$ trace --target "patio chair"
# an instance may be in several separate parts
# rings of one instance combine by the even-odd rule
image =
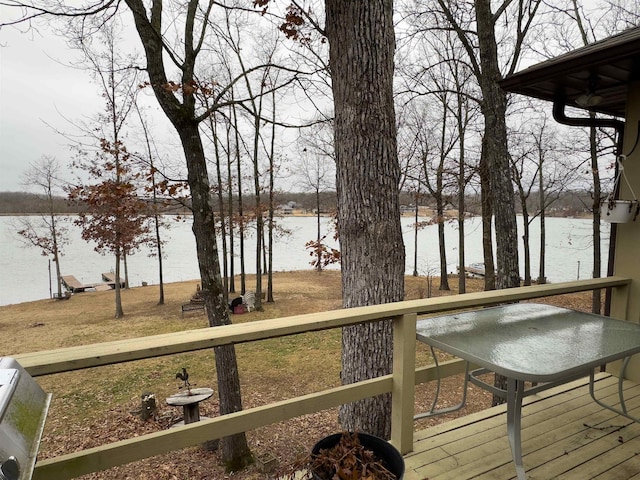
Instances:
[[[249,291],[251,292],[246,292],[242,297],[242,303],[245,305],[247,312],[250,312],[252,309],[255,310],[255,292]]]

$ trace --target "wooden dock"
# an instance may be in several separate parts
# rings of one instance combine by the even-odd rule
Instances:
[[[480,263],[474,263],[464,267],[464,274],[467,275],[479,277],[485,277],[485,269],[484,264]],[[458,267],[459,274],[461,269]]]
[[[115,289],[116,282],[116,278],[115,273],[111,272],[107,272],[101,274],[103,281],[111,287],[109,288]],[[125,287],[125,282],[121,280],[120,281],[120,287],[123,288]]]
[[[94,283],[84,284],[79,281],[75,276],[71,275],[67,275],[65,276],[61,276],[62,283],[69,292],[76,293],[82,293],[88,291],[105,291],[110,290],[115,288],[115,278],[112,282],[98,283]],[[114,278],[113,274],[103,274],[103,280],[105,275],[112,275]],[[124,286],[124,283],[121,284]]]
[[[79,293],[84,291],[89,288],[93,288],[93,285],[89,284],[84,284],[79,281],[75,276],[71,275],[61,276],[62,282],[67,290],[73,293]]]

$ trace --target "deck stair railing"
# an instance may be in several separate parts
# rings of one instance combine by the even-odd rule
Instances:
[[[393,369],[392,374],[348,385],[341,386],[182,426],[38,461],[33,479],[68,479],[202,443],[233,434],[247,431],[387,392],[392,392],[392,442],[403,454],[410,452],[413,446],[414,385],[436,379],[434,366],[415,368],[417,316],[606,288],[621,289],[626,298],[631,280],[619,277],[604,278],[534,286],[417,300],[317,313],[137,338],[16,355],[18,362],[33,376],[45,375],[211,348],[222,345],[256,341],[386,319],[393,319],[394,338]],[[462,360],[453,360],[440,365],[440,375],[444,377],[465,372]]]

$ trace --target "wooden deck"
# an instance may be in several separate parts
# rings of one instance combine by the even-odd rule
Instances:
[[[522,444],[524,465],[530,480],[570,479],[581,480],[589,479],[612,480],[640,479],[640,425],[597,405],[589,396],[586,378],[524,399],[522,427]],[[416,432],[414,436],[414,451],[405,456],[406,468],[405,480],[468,479],[506,480],[516,477],[506,433],[506,407],[499,406]],[[606,400],[610,403],[617,401],[617,379],[606,374],[598,374],[596,383],[597,398]],[[640,417],[640,385],[625,381],[625,397],[630,413]]]

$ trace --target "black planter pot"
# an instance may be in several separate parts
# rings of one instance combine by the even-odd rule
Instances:
[[[369,450],[371,450],[384,466],[388,470],[395,475],[398,480],[403,478],[405,467],[403,457],[395,447],[383,439],[369,434],[358,432],[358,438],[362,446]],[[330,449],[337,445],[342,437],[342,432],[325,437],[316,443],[312,450],[312,455],[318,455],[321,449]],[[325,480],[314,472],[311,472],[313,480]]]

